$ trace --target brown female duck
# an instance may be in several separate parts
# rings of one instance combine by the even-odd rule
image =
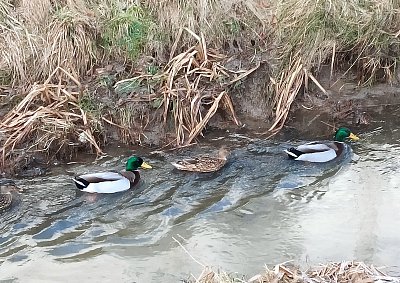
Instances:
[[[173,166],[179,170],[195,172],[205,172],[203,173],[214,172],[219,170],[226,164],[229,151],[223,146],[219,151],[218,155],[216,156],[202,155],[176,161],[171,163]]]
[[[4,179],[0,181],[0,212],[3,212],[11,208],[13,201],[14,196],[13,193],[16,192],[18,193],[20,190],[15,184],[12,180]]]

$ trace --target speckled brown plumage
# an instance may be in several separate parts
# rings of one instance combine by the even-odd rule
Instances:
[[[3,212],[7,210],[11,207],[12,201],[12,197],[11,193],[3,193],[5,194],[0,194],[0,212]]]
[[[229,153],[226,148],[220,148],[218,156],[213,157],[206,155],[189,158],[181,160],[171,163],[174,167],[180,170],[186,171],[197,172],[201,172],[205,173],[218,171],[225,165],[227,161],[227,157]]]
[[[12,180],[5,179],[1,179],[0,182],[0,213],[5,211],[11,208],[13,200],[13,194],[10,192],[18,192],[19,190],[18,188]]]

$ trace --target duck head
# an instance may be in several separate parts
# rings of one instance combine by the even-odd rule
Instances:
[[[139,168],[148,169],[152,168],[150,165],[143,161],[143,160],[141,157],[133,156],[127,160],[126,167],[126,171],[134,171],[138,169]]]
[[[359,139],[359,137],[358,137],[354,134],[347,128],[343,127],[340,127],[336,132],[334,138],[334,140],[340,142],[344,142],[346,138],[348,138],[354,141],[358,141]]]

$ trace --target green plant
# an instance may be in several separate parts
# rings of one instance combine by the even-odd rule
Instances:
[[[236,19],[230,19],[228,20],[223,22],[225,26],[228,30],[230,34],[234,35],[238,35],[239,34],[241,29],[240,22]]]
[[[124,9],[114,7],[111,12],[112,16],[107,22],[106,20],[104,31],[102,35],[103,46],[110,51],[114,50],[118,51],[129,58],[133,60],[140,54],[147,40],[147,38],[152,21],[149,13],[139,6],[134,5]]]
[[[132,79],[128,79],[115,85],[115,92],[119,95],[126,95],[132,92],[133,91],[137,90],[141,87],[141,83],[140,80],[134,78]]]
[[[148,74],[153,76],[157,74],[159,71],[159,67],[154,65],[150,65],[148,66],[147,67],[147,72]]]
[[[4,71],[0,70],[0,85],[11,85],[12,81],[12,76],[11,74]]]
[[[100,113],[101,107],[101,106],[97,100],[96,101],[95,97],[87,92],[85,92],[79,99],[78,104],[80,108],[86,112],[93,114],[97,114]]]

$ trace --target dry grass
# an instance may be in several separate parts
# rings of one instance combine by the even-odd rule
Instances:
[[[197,33],[203,32],[210,43],[221,46],[224,41],[231,41],[239,36],[243,37],[258,38],[261,31],[264,31],[264,27],[260,25],[260,21],[256,16],[261,14],[264,20],[269,20],[265,16],[265,8],[269,6],[269,1],[257,1],[251,0],[247,1],[231,0],[201,0],[179,1],[180,0],[167,1],[147,0],[144,4],[152,13],[159,24],[158,29],[163,31],[159,34],[164,35],[163,41],[172,44],[181,27],[185,27]],[[190,36],[183,34],[182,42],[190,44],[195,44],[195,39]],[[155,49],[153,45],[150,41],[150,49]]]
[[[175,146],[187,146],[195,141],[218,110],[227,112],[235,123],[239,125],[229,93],[230,86],[243,79],[258,68],[260,64],[256,64],[252,69],[235,71],[227,69],[222,65],[227,58],[214,50],[207,48],[205,39],[203,35],[199,36],[188,29],[184,30],[197,40],[197,44],[190,47],[185,51],[175,56],[175,49],[171,53],[171,59],[160,74],[141,74],[130,79],[121,80],[115,84],[116,93],[125,92],[128,96],[119,100],[115,111],[108,118],[89,115],[94,102],[82,100],[83,96],[81,84],[73,73],[67,72],[63,67],[57,67],[43,84],[35,84],[18,105],[3,118],[0,126],[0,130],[3,135],[2,157],[3,165],[17,151],[39,151],[65,155],[74,148],[83,147],[86,143],[93,147],[98,154],[103,154],[100,145],[104,136],[94,133],[105,122],[120,130],[125,142],[132,142],[134,134],[131,129],[138,128],[137,121],[141,121],[140,128],[144,128],[148,125],[149,113],[145,111],[138,115],[139,111],[130,107],[137,107],[137,103],[144,103],[158,109],[166,128],[169,122],[173,121],[175,136]],[[138,92],[137,87],[143,89],[144,85],[146,90]],[[155,91],[149,92],[150,85]],[[174,46],[178,46],[178,37]],[[142,121],[147,120],[144,125]]]
[[[331,283],[369,283],[376,282],[399,283],[400,278],[387,275],[379,269],[372,265],[368,265],[362,262],[348,261],[332,262],[325,265],[310,268],[304,272],[299,268],[292,265],[284,264],[276,265],[272,270],[267,268],[265,272],[254,276],[249,279],[237,278],[224,272],[216,272],[209,268],[205,268],[199,277],[188,281],[199,283],[236,283],[240,282],[253,283]]]
[[[170,115],[173,118],[176,137],[175,146],[188,146],[203,130],[219,108],[230,114],[234,122],[239,125],[228,90],[232,84],[244,78],[257,69],[259,65],[249,70],[232,71],[224,67],[222,62],[226,57],[211,49],[207,48],[205,39],[203,35],[199,36],[190,30],[184,29],[197,40],[197,44],[190,47],[184,52],[174,56],[175,50],[171,51],[171,58],[161,74],[153,75],[142,74],[133,78],[122,80],[116,83],[115,88],[120,91],[132,88],[130,96],[121,103],[132,102],[147,102],[158,101],[158,108],[163,108],[162,116],[164,124],[168,123]],[[135,87],[146,83],[150,85],[153,80],[157,82],[155,93],[139,93],[135,91]],[[178,45],[180,38],[178,37],[174,46]]]
[[[183,281],[189,283],[250,283],[340,283],[368,283],[377,282],[400,283],[400,278],[389,276],[382,271],[381,268],[377,268],[373,265],[368,265],[362,262],[351,261],[331,262],[327,264],[309,268],[304,271],[299,267],[293,265],[288,262],[276,265],[272,270],[267,267],[265,271],[245,280],[245,276],[237,277],[237,275],[230,274],[222,270],[215,270],[215,268],[210,267],[201,262],[192,255],[190,253],[176,237],[171,237],[195,263],[200,265],[203,269],[199,276],[195,276],[191,273],[191,277]],[[180,235],[176,235],[180,238],[184,240]]]
[[[36,40],[29,32],[26,27],[18,18],[13,8],[15,8],[7,1],[0,1],[0,79],[0,84],[8,84],[13,85],[15,81],[21,81],[26,80],[28,71],[32,66],[31,54],[35,52],[36,48]]]
[[[95,42],[97,34],[96,20],[93,13],[82,3],[72,1],[73,4],[63,7],[59,7],[53,15],[46,29],[44,40],[46,44],[40,59],[42,65],[41,72],[34,77],[39,78],[49,76],[52,71],[59,66],[75,74],[79,77],[85,76],[88,71],[92,69],[93,65],[96,60],[95,47]]]
[[[58,66],[82,77],[97,63],[103,64],[117,59],[133,62],[144,53],[155,56],[158,60],[165,60],[181,27],[186,27],[198,33],[203,32],[213,46],[220,46],[224,41],[249,35],[253,38],[258,38],[258,32],[265,29],[251,10],[257,11],[257,1],[250,1],[245,5],[240,1],[212,1],[208,0],[172,1],[145,1],[99,0],[86,1],[80,0],[60,0],[10,1],[0,0],[0,68],[14,85],[27,84],[44,80]],[[195,43],[196,39],[184,33],[181,41],[183,49]]]
[[[84,1],[54,1],[42,0],[32,1],[23,0],[13,3],[18,6],[13,6],[7,1],[2,1],[0,12],[0,67],[4,77],[3,81],[13,85],[28,85],[36,81],[43,81],[59,66],[81,77],[85,75],[91,69],[96,58],[95,43],[97,32],[96,21],[92,12]]]
[[[396,0],[373,1],[324,1],[304,0],[278,1],[276,11],[277,25],[275,31],[276,41],[280,47],[276,55],[280,60],[275,72],[275,85],[274,85],[276,113],[275,123],[270,130],[280,129],[284,123],[291,105],[295,98],[301,85],[308,91],[309,82],[313,81],[322,92],[326,91],[317,81],[311,73],[317,73],[320,67],[327,64],[331,65],[331,75],[338,66],[348,68],[345,74],[352,70],[356,70],[358,79],[360,84],[370,84],[378,80],[389,82],[393,80],[399,50],[400,10],[400,3]]]
[[[0,131],[2,139],[2,146],[0,149],[2,156],[2,165],[4,165],[7,158],[10,158],[19,151],[31,150],[40,151],[50,154],[70,154],[72,148],[83,143],[89,144],[100,155],[102,152],[94,136],[93,130],[97,122],[95,121],[82,110],[78,103],[81,95],[81,85],[77,79],[63,69],[58,67],[44,83],[39,85],[34,85],[31,90],[2,120],[0,124]]]

